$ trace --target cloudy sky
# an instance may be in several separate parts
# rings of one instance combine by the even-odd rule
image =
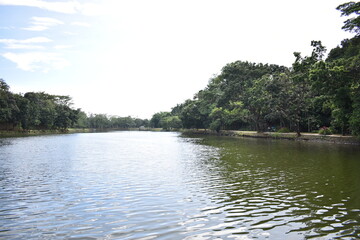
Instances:
[[[44,91],[51,94],[70,95],[75,105],[89,113],[104,113],[112,115],[150,118],[153,113],[160,111],[170,111],[173,106],[193,96],[197,91],[204,88],[211,77],[219,73],[224,65],[237,60],[268,63],[290,66],[294,60],[293,52],[297,51],[307,55],[311,53],[310,40],[321,40],[328,49],[335,47],[345,38],[352,37],[341,29],[344,19],[335,8],[346,1],[332,0],[303,0],[299,1],[283,0],[163,0],[54,0],[0,0],[0,77],[10,85],[12,92],[23,93],[30,91]]]

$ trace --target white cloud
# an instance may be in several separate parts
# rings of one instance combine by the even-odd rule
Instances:
[[[42,46],[27,44],[18,44],[14,43],[9,45],[5,48],[12,49],[44,49],[44,47]]]
[[[40,43],[51,42],[52,40],[48,38],[44,37],[33,37],[35,38],[24,39],[26,40],[9,39],[0,39],[0,42],[5,43],[11,42],[22,43]]]
[[[84,15],[89,16],[94,16],[103,15],[107,13],[106,9],[104,5],[102,5],[91,3],[85,3],[83,4],[78,4],[77,6],[77,10]]]
[[[23,39],[25,40],[11,39],[0,39],[0,43],[1,43],[5,44],[5,48],[10,49],[40,49],[44,48],[43,46],[35,45],[33,44],[36,44],[52,42],[52,40],[48,38],[44,37],[33,37],[35,38]]]
[[[0,0],[0,5],[6,5],[21,6],[36,7],[47,10],[52,11],[71,14],[72,13],[76,13],[76,7],[75,7],[77,3],[72,1],[73,2],[48,2],[40,0]]]
[[[54,18],[44,17],[32,17],[33,20],[38,24],[44,25],[47,26],[51,26],[61,24],[63,24],[63,22]]]
[[[83,27],[90,27],[91,25],[89,23],[83,22],[72,22],[71,25]]]
[[[64,31],[66,32],[62,32],[66,35],[71,36],[76,36],[80,34],[78,33],[68,31]]]
[[[41,0],[0,0],[0,5],[24,6],[31,7],[35,7],[46,10],[68,14],[80,13],[84,15],[91,16],[98,15],[103,12],[101,6],[96,4],[88,3],[82,4],[77,1],[73,1],[53,2],[55,1],[50,2]]]
[[[34,25],[26,28],[22,28],[25,30],[32,31],[43,31],[48,29],[48,27],[38,25]]]
[[[42,17],[32,17],[32,23],[31,21],[32,26],[26,28],[22,28],[25,30],[34,31],[43,31],[49,29],[49,28],[54,26],[63,24],[63,22],[54,18]]]
[[[68,49],[74,47],[70,45],[57,45],[53,48],[58,49]]]
[[[48,52],[38,52],[18,53],[14,53],[8,52],[1,55],[11,61],[17,64],[18,68],[25,71],[32,71],[39,70],[45,72],[47,72],[52,69],[62,69],[70,64],[65,58],[63,58],[61,54]]]

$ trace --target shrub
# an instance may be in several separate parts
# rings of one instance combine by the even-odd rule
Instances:
[[[290,131],[287,127],[283,127],[281,128],[276,132],[281,133],[289,133]]]
[[[221,128],[221,123],[219,119],[214,120],[216,121],[211,122],[210,127],[211,130],[217,130],[215,131],[219,133],[219,132]]]
[[[328,127],[324,127],[326,126],[322,127],[319,129],[319,134],[324,135],[331,135],[332,133],[331,129]]]

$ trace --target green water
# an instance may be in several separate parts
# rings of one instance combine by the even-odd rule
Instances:
[[[318,238],[322,236],[326,239],[340,236],[359,237],[360,203],[360,152],[358,146],[334,145],[319,143],[311,143],[255,139],[237,139],[213,137],[207,137],[200,143],[219,148],[219,159],[212,161],[211,173],[219,176],[216,188],[221,195],[226,195],[227,202],[256,206],[255,212],[261,211],[259,224],[263,227],[267,225],[270,231],[282,238],[287,234],[305,237],[314,237]],[[256,221],[250,217],[249,222],[256,227]],[[276,229],[284,229],[277,234]],[[288,221],[285,225],[284,220]]]
[[[150,132],[112,132],[108,133],[79,134],[0,139],[0,239],[244,239],[360,239],[360,148],[355,146],[244,138],[183,136],[178,133]]]

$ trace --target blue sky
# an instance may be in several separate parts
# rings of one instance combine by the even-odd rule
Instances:
[[[160,111],[168,111],[174,106],[193,96],[199,90],[204,88],[211,77],[219,72],[225,64],[237,60],[268,63],[290,66],[294,60],[293,52],[298,51],[306,55],[311,53],[310,40],[321,40],[329,50],[352,35],[341,30],[344,19],[335,8],[345,1],[333,0],[304,0],[300,1],[278,0],[269,1],[265,0],[249,1],[237,0],[151,0],[95,0],[91,1],[69,0],[58,1],[32,0],[0,0],[0,77],[9,84],[13,92],[43,91],[53,94],[70,95],[76,107],[82,108],[86,113],[104,113],[112,115],[150,118],[153,113]]]

